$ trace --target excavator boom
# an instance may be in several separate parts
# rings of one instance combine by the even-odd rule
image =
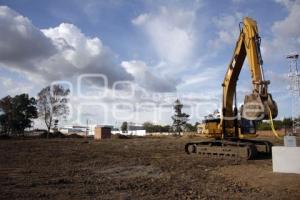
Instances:
[[[245,96],[244,105],[241,111],[241,117],[250,120],[257,120],[270,119],[269,113],[271,109],[272,117],[275,118],[278,112],[276,102],[272,98],[271,94],[268,93],[268,85],[270,82],[264,78],[263,62],[260,50],[260,37],[258,33],[257,22],[247,16],[240,25],[240,32],[232,58],[230,62],[222,85],[223,87],[223,109],[222,107],[223,117],[219,126],[223,131],[229,134],[233,134],[231,130],[234,125],[234,121],[237,117],[237,112],[234,112],[233,101],[234,103],[234,96],[236,92],[236,87],[239,75],[247,56],[247,59],[252,80],[253,90],[251,94]]]
[[[235,48],[222,84],[223,91],[222,106],[222,115],[220,119],[216,120],[204,120],[204,124],[202,124],[203,132],[205,136],[214,138],[216,140],[200,142],[186,144],[185,149],[187,153],[197,153],[201,155],[234,156],[240,156],[237,152],[243,152],[242,157],[250,158],[254,158],[258,150],[258,146],[262,146],[269,155],[272,144],[267,141],[249,140],[249,138],[256,137],[255,122],[266,119],[275,118],[278,113],[277,105],[268,91],[268,86],[271,81],[265,80],[263,66],[263,62],[260,49],[260,43],[261,39],[258,33],[258,29],[256,21],[246,16],[240,24],[240,33]],[[251,93],[245,96],[244,103],[238,112],[236,96],[236,88],[240,72],[243,66],[246,56],[248,62],[251,76],[253,89]]]

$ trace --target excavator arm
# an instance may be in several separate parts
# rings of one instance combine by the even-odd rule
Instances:
[[[276,102],[272,98],[271,94],[268,93],[268,84],[271,82],[264,79],[263,62],[260,50],[260,38],[258,33],[257,22],[250,18],[246,17],[243,20],[242,27],[240,27],[240,33],[238,41],[237,41],[233,56],[230,62],[222,85],[223,87],[223,116],[220,125],[223,132],[231,132],[235,126],[237,115],[237,108],[233,107],[234,99],[236,102],[236,87],[239,75],[246,57],[248,61],[252,80],[253,90],[251,94],[245,96],[244,104],[241,110],[241,117],[250,120],[261,120],[270,118],[269,114],[271,110],[273,119],[276,117],[278,112]]]
[[[257,136],[255,129],[255,122],[259,120],[267,119],[276,117],[278,112],[276,103],[268,92],[268,86],[270,82],[264,79],[263,64],[260,49],[260,39],[256,23],[253,19],[246,17],[243,21],[240,31],[239,37],[231,60],[228,67],[223,83],[223,106],[221,119],[218,117],[212,119],[208,118],[202,121],[201,127],[203,136],[214,138],[214,140],[201,141],[195,142],[190,142],[185,145],[185,150],[187,154],[195,153],[201,156],[223,158],[241,158],[252,159],[257,157],[261,153],[265,156],[271,156],[271,151],[272,143],[266,140],[256,140],[250,139]],[[240,116],[238,113],[236,95],[236,88],[239,75],[246,57],[249,65],[252,81],[253,89],[251,93],[245,96],[244,104],[240,110]]]

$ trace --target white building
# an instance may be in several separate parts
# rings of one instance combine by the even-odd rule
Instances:
[[[146,130],[130,130],[123,132],[119,130],[115,130],[111,131],[112,133],[113,134],[120,134],[130,136],[146,136]]]
[[[113,128],[113,126],[107,125],[103,125],[91,124],[87,126],[73,125],[67,125],[63,127],[59,128],[59,131],[64,134],[68,135],[72,134],[76,134],[84,136],[93,136],[95,133],[95,128],[98,126],[107,126]]]
[[[67,135],[74,134],[83,135],[81,136],[86,136],[86,134],[89,136],[91,136],[95,134],[95,128],[98,126],[108,126],[112,128],[111,134],[120,134],[130,136],[146,136],[146,131],[143,127],[143,125],[141,125],[133,123],[128,123],[128,130],[124,132],[121,131],[121,128],[113,128],[113,126],[109,125],[103,125],[91,124],[87,126],[73,125],[67,125],[59,129],[60,132]]]
[[[89,131],[86,126],[72,125],[66,125],[66,126],[59,128],[59,131],[64,134],[67,135],[76,134],[84,136],[88,135],[89,134],[88,130]]]
[[[112,130],[112,134],[120,134],[130,136],[146,136],[146,131],[143,126],[144,125],[141,125],[133,123],[128,123],[127,130],[127,131],[122,132],[120,128],[118,129],[114,129]]]

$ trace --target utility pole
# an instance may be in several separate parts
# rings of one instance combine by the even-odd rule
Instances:
[[[86,139],[88,135],[89,126],[88,128],[88,118],[86,121]]]
[[[295,135],[300,132],[300,72],[298,66],[298,60],[299,54],[297,53],[292,53],[286,56],[289,62],[289,71],[288,75],[290,83],[289,84],[289,88],[292,98],[292,119],[293,123],[292,134]]]

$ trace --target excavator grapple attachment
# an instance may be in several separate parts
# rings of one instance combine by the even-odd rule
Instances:
[[[265,113],[266,117],[264,118],[267,120],[271,119],[270,114],[270,112],[271,110],[272,118],[276,118],[278,114],[278,108],[276,103],[273,99],[271,94],[268,94],[268,98],[266,102],[265,103]]]
[[[268,94],[266,98],[262,97],[257,93],[253,93],[245,96],[243,109],[242,110],[242,117],[249,120],[265,120],[270,119],[270,109],[272,114],[272,118],[274,118],[277,116],[278,112],[277,104],[276,103],[272,98],[271,94]]]
[[[242,117],[249,120],[255,120],[260,119],[261,121],[264,117],[265,113],[264,105],[260,96],[258,93],[252,93],[254,94],[247,95],[245,96],[244,103],[242,111]]]

